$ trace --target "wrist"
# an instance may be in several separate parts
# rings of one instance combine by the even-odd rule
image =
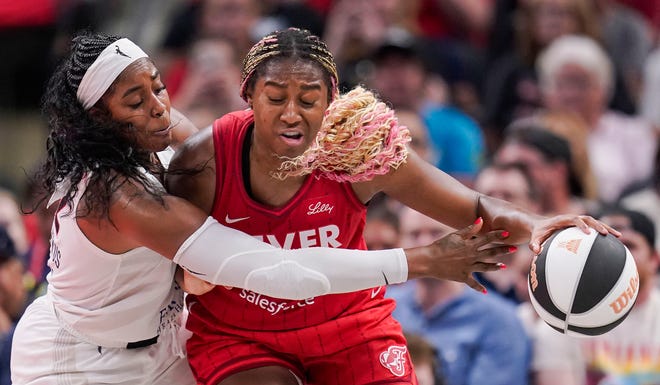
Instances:
[[[417,278],[426,277],[430,275],[429,260],[429,256],[426,251],[426,247],[416,247],[404,249],[408,265],[408,280]]]

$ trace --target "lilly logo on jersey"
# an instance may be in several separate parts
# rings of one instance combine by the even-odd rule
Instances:
[[[406,373],[406,359],[407,347],[404,345],[392,345],[385,351],[380,354],[380,363],[386,368],[394,375],[398,377],[403,377]]]
[[[308,207],[307,215],[312,215],[326,212],[329,214],[331,214],[335,206],[328,203],[324,203],[320,201],[318,201],[314,203],[311,203]]]

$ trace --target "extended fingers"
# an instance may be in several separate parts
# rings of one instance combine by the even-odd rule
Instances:
[[[510,234],[507,230],[495,230],[487,233],[480,237],[474,239],[474,245],[479,248],[490,243],[502,243],[502,241],[508,238]]]
[[[488,258],[492,258],[507,254],[511,254],[517,251],[517,246],[506,245],[502,246],[501,244],[497,246],[485,248],[479,251],[476,256],[479,259]]]
[[[472,265],[472,271],[475,272],[481,272],[498,271],[506,268],[506,264],[499,262],[477,262]]]
[[[581,216],[582,219],[589,227],[593,228],[601,234],[606,235],[610,233],[618,237],[622,234],[615,229],[608,225],[590,216]]]

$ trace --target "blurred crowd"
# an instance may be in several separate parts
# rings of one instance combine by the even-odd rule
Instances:
[[[612,223],[624,233],[622,239],[635,255],[642,280],[640,299],[627,323],[631,335],[619,333],[582,341],[568,339],[546,327],[529,306],[526,283],[532,252],[521,246],[505,270],[480,276],[491,291],[485,296],[453,282],[418,280],[387,290],[399,302],[395,315],[409,335],[410,348],[421,384],[540,384],[660,384],[660,299],[655,281],[659,262],[660,235],[660,0],[59,0],[0,0],[0,149],[10,152],[32,151],[35,160],[44,154],[43,141],[26,150],[6,142],[17,138],[6,133],[22,131],[15,114],[34,116],[39,121],[39,102],[46,80],[77,30],[87,29],[128,35],[148,52],[160,68],[173,104],[202,129],[227,112],[248,107],[239,96],[240,64],[248,49],[266,33],[292,26],[304,28],[323,38],[337,61],[342,92],[363,84],[395,109],[400,122],[411,130],[411,147],[425,159],[476,190],[511,202],[539,214],[586,213],[604,218],[619,215]],[[6,384],[12,327],[26,304],[43,291],[52,212],[35,205],[29,166],[23,179],[0,174],[0,385]],[[452,230],[383,196],[370,202],[365,237],[370,249],[423,245]],[[14,167],[10,163],[0,166],[0,171]]]

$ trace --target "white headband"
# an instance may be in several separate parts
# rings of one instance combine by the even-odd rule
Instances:
[[[86,111],[91,108],[103,95],[123,70],[136,60],[143,57],[148,57],[148,55],[134,43],[128,39],[123,38],[112,43],[103,50],[86,72],[83,77],[77,91],[77,97]]]

